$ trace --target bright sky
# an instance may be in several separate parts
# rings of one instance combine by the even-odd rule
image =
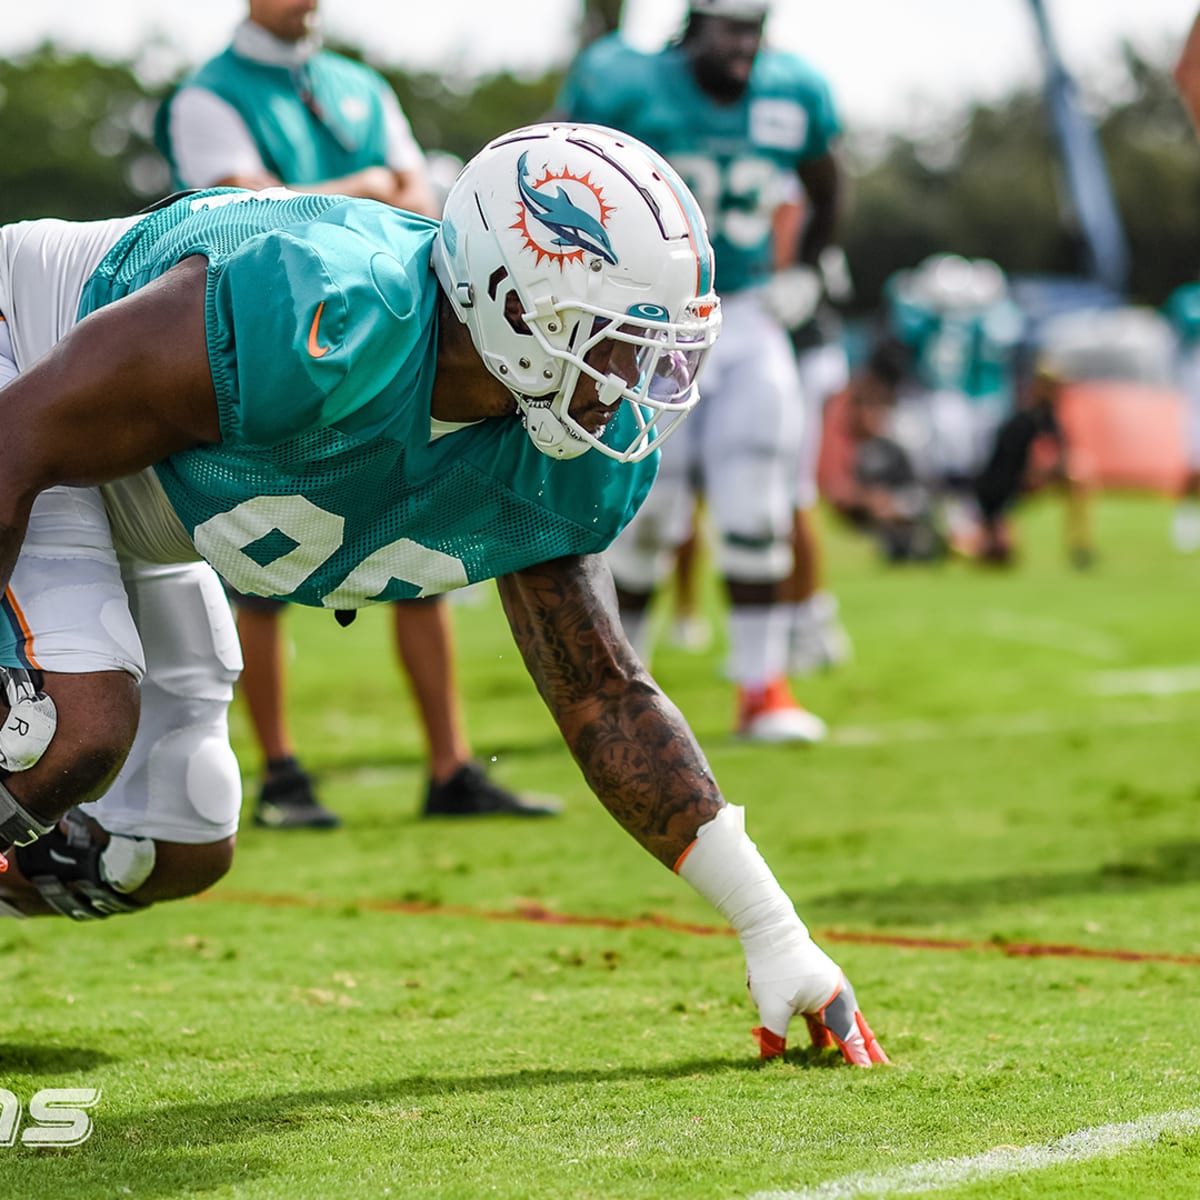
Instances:
[[[1027,0],[826,0],[776,0],[768,34],[774,44],[805,56],[829,78],[848,125],[910,127],[933,107],[974,98],[993,99],[1016,83],[1033,82],[1041,69]],[[401,0],[323,0],[322,11],[328,31],[343,41],[363,46],[373,61],[475,74],[502,69],[537,71],[566,61],[582,0],[434,0],[429,6]],[[46,38],[105,57],[130,58],[155,34],[165,46],[151,62],[167,75],[179,64],[196,62],[219,50],[246,9],[242,0],[37,0],[13,5],[0,29],[0,57],[20,53]],[[1114,87],[1119,42],[1124,37],[1154,57],[1166,59],[1180,45],[1200,0],[1045,0],[1068,67],[1095,87]],[[626,0],[626,32],[638,44],[654,45],[679,28],[685,0]]]

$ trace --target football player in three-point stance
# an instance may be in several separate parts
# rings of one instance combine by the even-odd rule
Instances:
[[[630,641],[645,653],[650,599],[692,526],[695,490],[702,491],[715,536],[714,557],[729,598],[730,673],[738,687],[736,731],[751,740],[806,743],[822,740],[825,723],[795,703],[786,681],[793,607],[784,603],[783,586],[793,568],[792,530],[806,436],[801,382],[785,323],[803,318],[819,291],[815,262],[834,237],[840,177],[831,148],[840,130],[827,84],[795,56],[761,47],[769,0],[691,0],[682,38],[656,53],[640,53],[615,33],[588,46],[572,65],[555,107],[565,117],[623,129],[661,152],[688,183],[706,215],[715,253],[725,330],[705,372],[703,407],[664,451],[661,472],[648,501],[609,554]],[[775,215],[794,193],[797,178],[807,198],[807,219],[795,266],[776,273]]]
[[[658,442],[676,430],[697,401],[695,378],[721,327],[709,243],[697,203],[667,162],[629,137],[592,126],[539,125],[501,136],[470,161],[447,197],[442,223],[350,197],[217,189],[183,196],[135,218],[86,224],[44,220],[0,228],[0,300],[16,375],[0,393],[0,586],[7,587],[0,662],[18,674],[0,740],[11,766],[0,778],[0,840],[16,847],[1,886],[11,910],[94,917],[201,890],[228,868],[238,809],[238,780],[224,725],[237,648],[210,564],[240,590],[339,611],[498,578],[505,612],[528,668],[591,788],[639,844],[685,878],[733,924],[745,951],[763,1055],[780,1054],[791,1017],[803,1014],[815,1039],[863,1066],[885,1060],[839,967],[818,948],[744,830],[742,809],[725,803],[691,731],[625,641],[603,552],[639,507],[655,474]],[[139,693],[154,692],[138,724]]]

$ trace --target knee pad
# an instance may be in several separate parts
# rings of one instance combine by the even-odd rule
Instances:
[[[239,766],[229,740],[226,703],[202,699],[183,700],[151,683],[142,688],[142,719],[127,767],[117,782],[122,786],[112,800],[135,806],[147,815],[148,831],[167,840],[213,841],[210,823],[221,823],[237,813],[241,802],[241,779]],[[196,825],[195,838],[175,827],[180,823]]]
[[[793,553],[789,539],[784,536],[765,534],[760,537],[738,534],[731,531],[722,531],[717,538],[714,550],[714,559],[721,576],[729,581],[748,583],[777,583],[787,578],[792,569]]]
[[[41,689],[42,679],[41,672],[32,672],[25,669],[0,666],[0,685],[8,705],[8,712],[0,728],[0,769],[11,774],[27,770],[38,762],[49,745],[57,726],[57,711],[53,700]]]
[[[96,920],[138,911],[149,905],[135,900],[128,894],[142,885],[154,869],[155,847],[153,840],[113,836],[104,848],[97,845],[89,825],[77,810],[70,810],[62,825],[34,842],[17,848],[15,855],[18,867],[47,903],[60,915],[76,920]]]
[[[131,602],[146,653],[147,671],[142,683],[141,721],[124,768],[107,794],[85,810],[107,829],[130,836],[203,844],[233,834],[241,801],[241,776],[228,736],[227,713],[241,661],[233,619],[218,579],[203,563],[183,567],[143,569],[129,583]]]

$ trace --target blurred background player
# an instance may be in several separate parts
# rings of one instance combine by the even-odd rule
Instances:
[[[848,387],[830,400],[819,464],[821,492],[836,512],[867,535],[878,545],[881,556],[889,563],[924,562],[941,558],[945,544],[935,524],[930,490],[919,477],[910,454],[897,435],[895,417],[909,362],[905,348],[890,338],[877,344],[852,376]]]
[[[1014,409],[1017,355],[1024,335],[1024,317],[1009,296],[1007,278],[995,262],[946,253],[930,256],[912,269],[895,273],[885,284],[890,331],[909,349],[916,392],[910,414],[925,431],[914,451],[918,470],[940,496],[950,537],[966,538],[974,523],[970,508],[973,480],[984,464],[999,425]]]
[[[980,537],[974,552],[981,561],[1002,565],[1010,564],[1015,552],[1007,517],[1022,496],[1052,483],[1064,489],[1067,506],[1067,549],[1073,565],[1083,568],[1091,565],[1094,557],[1090,532],[1086,488],[1071,475],[1068,443],[1060,421],[1060,402],[1065,382],[1059,367],[1044,359],[1038,362],[1016,409],[998,426],[988,455],[972,486],[980,518]]]
[[[640,53],[614,34],[592,43],[574,61],[556,105],[562,115],[627,131],[662,153],[688,182],[707,218],[724,312],[724,330],[701,381],[705,401],[664,449],[660,473],[646,504],[609,553],[628,633],[643,655],[648,654],[649,601],[669,569],[673,551],[691,532],[696,492],[704,493],[714,542],[713,557],[729,598],[730,672],[737,687],[736,733],[756,741],[818,742],[825,734],[825,723],[795,702],[786,679],[789,616],[779,589],[793,567],[791,543],[795,473],[804,430],[794,352],[776,308],[810,285],[813,265],[834,236],[841,178],[830,148],[841,130],[826,82],[797,57],[762,48],[767,0],[691,0],[681,38],[655,53]],[[797,174],[809,205],[802,240],[795,249],[804,270],[771,276],[774,264],[773,216]]]
[[[429,216],[437,215],[437,201],[422,155],[390,85],[372,69],[324,49],[315,22],[318,0],[248,0],[248,17],[236,28],[230,46],[187,77],[159,111],[157,138],[180,186],[265,188],[283,185],[294,191],[343,194],[372,199]],[[447,604],[440,598],[397,602],[391,609],[394,642],[422,722],[430,764],[424,815],[547,814],[554,808],[521,800],[489,780],[471,755],[454,682],[453,642]],[[233,594],[245,663],[240,685],[266,766],[253,820],[260,826],[283,828],[331,828],[340,820],[317,800],[311,778],[299,763],[286,716],[286,672],[281,602]]]

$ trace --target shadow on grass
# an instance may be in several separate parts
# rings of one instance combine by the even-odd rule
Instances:
[[[117,1061],[112,1055],[90,1048],[17,1043],[0,1043],[0,1079],[9,1079],[15,1076],[54,1076],[89,1070],[99,1066]]]
[[[1088,869],[1062,872],[1032,872],[972,880],[946,881],[910,881],[879,888],[846,890],[801,898],[801,909],[807,920],[822,918],[847,922],[859,915],[878,925],[926,924],[976,912],[985,908],[1024,904],[1060,897],[1101,894],[1133,894],[1200,881],[1200,842],[1190,841],[1149,846],[1141,854]]]
[[[305,759],[305,763],[321,781],[336,783],[351,781],[361,773],[377,773],[384,777],[393,772],[399,774],[410,771],[424,772],[426,768],[425,758],[419,750],[406,753],[403,749],[390,750],[374,753],[356,753],[351,757],[340,758],[333,755],[320,758]],[[542,759],[546,756],[565,752],[564,742],[557,731],[551,731],[547,736],[519,742],[480,742],[475,748],[476,755],[482,760],[501,760],[505,763]]]
[[[17,1145],[4,1161],[3,1195],[29,1200],[60,1200],[67,1196],[122,1195],[124,1189],[143,1200],[197,1194],[271,1175],[286,1167],[297,1146],[275,1153],[269,1147],[245,1145],[260,1139],[305,1133],[325,1144],[354,1110],[369,1106],[410,1109],[417,1102],[451,1098],[465,1094],[528,1093],[543,1089],[588,1087],[760,1070],[760,1063],[743,1059],[710,1057],[661,1065],[567,1070],[524,1070],[476,1075],[420,1075],[339,1088],[315,1089],[168,1105],[108,1118],[100,1108],[95,1111],[96,1134],[91,1141],[70,1150],[48,1153]],[[821,1067],[830,1063],[814,1051],[787,1055],[790,1064]]]

